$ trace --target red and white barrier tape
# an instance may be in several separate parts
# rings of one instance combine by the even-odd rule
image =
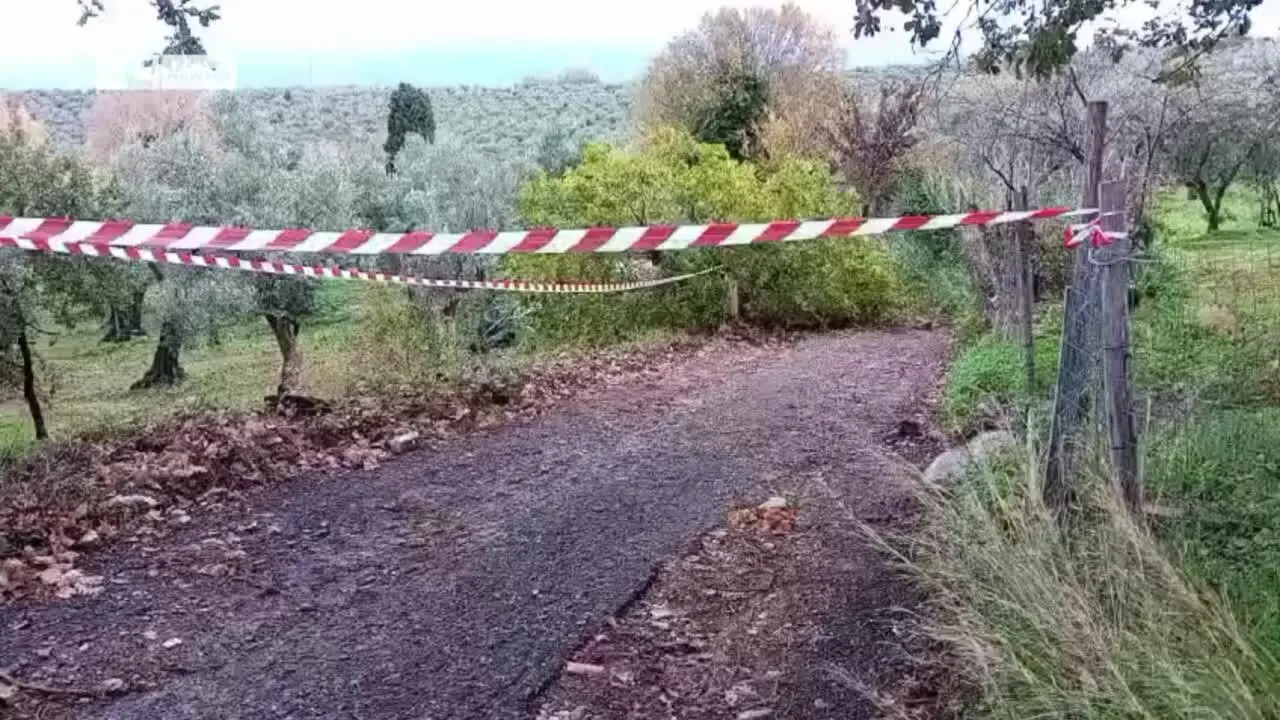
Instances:
[[[112,258],[116,259],[235,270],[278,275],[294,275],[322,279],[350,279],[437,288],[474,289],[529,293],[592,294],[613,293],[650,288],[675,283],[722,269],[717,267],[682,275],[651,280],[605,283],[561,282],[545,282],[514,279],[484,280],[458,280],[425,278],[334,266],[308,265],[242,258],[234,255],[210,255],[132,247],[118,247],[100,243],[76,243],[0,237],[0,246],[50,253]]]
[[[765,223],[722,223],[702,225],[498,231],[478,230],[465,233],[379,233],[369,230],[349,230],[342,232],[319,232],[303,229],[261,230],[233,227],[203,227],[184,224],[144,225],[122,220],[100,221],[78,221],[68,218],[19,218],[0,215],[0,237],[43,241],[157,249],[169,251],[192,250],[429,255],[452,253],[496,254],[517,253],[598,253],[637,251],[661,251],[879,234],[895,231],[947,229],[962,226],[986,226],[1020,221],[1096,214],[1096,210],[1052,207],[1021,211],[978,211],[949,215],[924,215],[889,218],[838,218],[812,221],[782,220]]]
[[[1096,218],[1086,223],[1068,225],[1064,232],[1065,239],[1064,246],[1069,249],[1079,248],[1087,239],[1094,250],[1112,244],[1117,237],[1122,237],[1122,234],[1103,230],[1100,222],[1101,218]]]

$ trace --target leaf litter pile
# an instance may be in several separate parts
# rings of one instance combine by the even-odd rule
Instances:
[[[176,418],[122,440],[106,438],[50,446],[38,454],[0,467],[0,599],[65,598],[101,592],[102,578],[85,573],[79,566],[84,554],[122,536],[144,540],[163,533],[163,524],[188,522],[191,510],[224,507],[239,500],[241,491],[302,473],[374,468],[393,455],[452,434],[530,418],[585,391],[629,377],[660,374],[707,343],[703,338],[683,338],[661,345],[568,358],[500,376],[476,377],[458,386],[426,394],[356,398],[333,405],[309,401],[305,407],[271,407],[255,413],[205,413]],[[721,339],[728,342],[757,341],[735,336]]]

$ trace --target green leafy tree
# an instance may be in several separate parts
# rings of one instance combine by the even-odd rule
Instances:
[[[752,194],[757,182],[751,167],[733,160],[723,146],[700,143],[685,131],[667,127],[648,133],[638,150],[628,150],[605,143],[587,144],[581,164],[558,179],[544,174],[533,179],[522,189],[521,209],[533,223],[566,227],[577,225],[640,225],[667,222],[704,222],[758,214],[760,208]]]
[[[1144,0],[1116,0],[1107,3],[1094,0],[970,0],[962,5],[965,20],[981,31],[982,45],[972,56],[974,66],[987,73],[1011,69],[1015,74],[1043,78],[1066,69],[1085,43],[1080,36],[1085,27],[1103,25],[1094,38],[1117,58],[1133,47],[1170,48],[1185,61],[1171,66],[1169,75],[1178,75],[1198,57],[1229,37],[1246,35],[1251,27],[1250,15],[1262,0],[1194,0],[1187,6],[1178,5],[1150,19],[1137,30],[1105,26],[1128,7],[1160,8]],[[854,37],[871,37],[885,31],[884,15],[890,12],[907,16],[900,26],[914,46],[925,48],[941,40],[945,8],[932,0],[855,0]],[[950,40],[950,56],[957,57],[961,50],[959,29]]]
[[[651,131],[632,149],[596,143],[587,146],[582,164],[558,178],[543,174],[524,185],[520,208],[532,224],[568,226],[760,221],[782,217],[827,217],[850,214],[856,199],[837,188],[832,175],[823,163],[787,157],[772,163],[767,171],[731,157],[724,145],[703,143],[684,130],[667,127]],[[662,253],[648,268],[631,256],[514,256],[504,261],[504,269],[515,274],[562,279],[616,280],[648,274],[673,274],[723,265],[739,284],[744,318],[761,323],[800,326],[839,325],[883,319],[898,303],[896,279],[887,258],[876,244],[853,239],[751,246],[705,252]],[[723,285],[713,275],[659,291],[601,298],[538,298],[533,330],[566,343],[622,339],[627,327],[636,332],[658,328],[705,328],[722,322]]]
[[[396,157],[404,146],[408,133],[416,133],[432,145],[435,141],[436,125],[430,96],[423,90],[402,81],[390,96],[387,120],[387,136],[383,149],[387,156],[386,169],[388,174],[394,174]]]
[[[762,148],[761,133],[768,114],[769,97],[767,80],[758,73],[746,70],[730,70],[717,77],[714,84],[714,101],[701,119],[701,124],[696,133],[696,137],[704,142],[724,145],[733,159],[743,160],[758,154]]]

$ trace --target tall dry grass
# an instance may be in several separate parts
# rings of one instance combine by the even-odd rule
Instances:
[[[946,491],[922,489],[926,523],[913,542],[906,564],[933,594],[934,610],[929,632],[946,647],[951,670],[982,697],[972,711],[974,717],[1028,720],[1035,718],[1240,720],[1280,718],[1280,665],[1244,634],[1229,607],[1216,595],[1192,584],[1150,530],[1131,520],[1096,478],[1084,483],[1083,512],[1068,534],[1061,532],[1034,491],[1038,484],[1023,461],[975,469],[966,481]]]

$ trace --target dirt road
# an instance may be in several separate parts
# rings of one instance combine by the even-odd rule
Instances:
[[[104,594],[50,605],[0,607],[0,667],[33,678],[72,678],[83,687],[119,678],[127,692],[66,707],[68,717],[196,719],[343,718],[471,720],[525,717],[578,643],[646,588],[658,564],[722,521],[729,502],[757,501],[819,469],[836,483],[855,512],[871,512],[902,492],[881,464],[868,463],[869,449],[935,384],[945,358],[945,337],[936,333],[906,331],[818,336],[788,348],[755,348],[730,355],[714,344],[661,380],[616,384],[592,400],[530,424],[494,429],[410,454],[371,472],[298,480],[253,494],[250,515],[197,517],[162,544],[119,545],[96,559],[92,570],[108,578]],[[861,572],[878,572],[860,559]]]

